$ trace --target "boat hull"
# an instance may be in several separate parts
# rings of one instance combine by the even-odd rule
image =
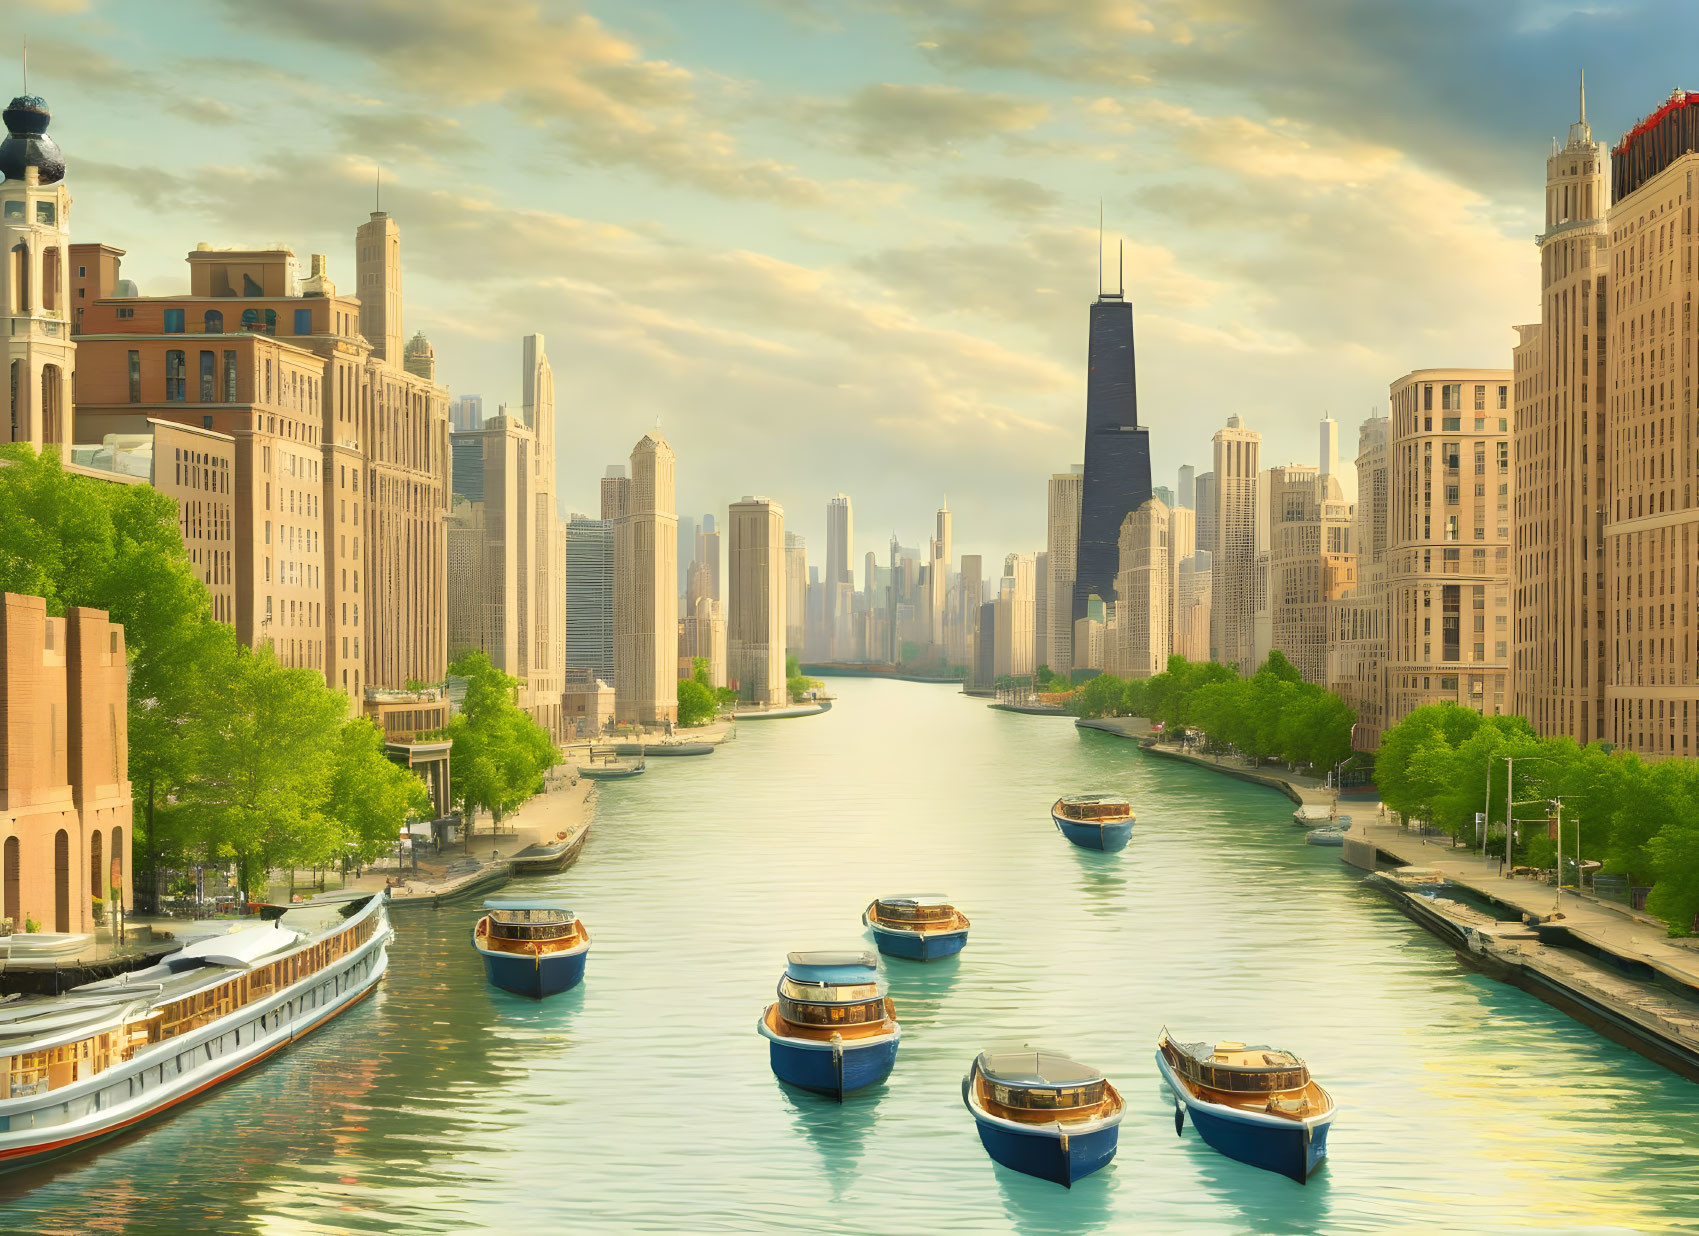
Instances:
[[[536,955],[511,953],[489,950],[475,944],[484,961],[486,977],[491,985],[516,994],[539,999],[565,992],[582,982],[590,944],[586,941],[573,949]]]
[[[375,989],[386,971],[392,931],[385,918],[372,938],[328,968],[242,1010],[241,1014],[137,1052],[131,1060],[65,1090],[42,1095],[29,1111],[11,1111],[5,1118],[12,1129],[0,1132],[0,1174],[30,1168],[91,1147],[157,1119],[263,1062],[360,1002]]]
[[[1240,1162],[1289,1177],[1302,1185],[1326,1157],[1328,1134],[1335,1112],[1331,1107],[1324,1114],[1299,1121],[1253,1112],[1243,1112],[1198,1099],[1175,1074],[1161,1052],[1157,1052],[1157,1064],[1165,1082],[1181,1103],[1204,1142],[1216,1151]]]
[[[969,1074],[962,1082],[963,1102],[974,1116],[981,1143],[989,1156],[1003,1167],[1068,1187],[1108,1165],[1118,1149],[1118,1121],[1075,1134],[1052,1126],[1026,1126],[994,1117],[972,1102],[973,1074]]]
[[[619,769],[594,769],[586,767],[580,767],[577,774],[581,777],[590,780],[612,780],[627,779],[641,775],[645,771],[643,767]]]
[[[877,948],[882,954],[907,959],[927,961],[952,956],[960,952],[967,942],[968,933],[967,929],[944,932],[919,932],[892,930],[870,921]]]
[[[848,1040],[836,1045],[828,1041],[794,1038],[780,1034],[769,1025],[764,1013],[758,1024],[758,1031],[769,1041],[771,1070],[781,1082],[802,1089],[840,1099],[846,1094],[883,1082],[893,1070],[901,1037],[900,1026],[887,1034],[865,1040]]]
[[[1052,818],[1058,830],[1072,843],[1079,847],[1106,852],[1114,852],[1125,848],[1131,837],[1134,825],[1134,820],[1103,824],[1079,822],[1067,819],[1053,811]]]

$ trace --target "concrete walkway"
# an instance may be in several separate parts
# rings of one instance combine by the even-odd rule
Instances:
[[[1208,755],[1182,749],[1179,745],[1159,743],[1143,748],[1147,753],[1188,763],[1223,774],[1278,790],[1294,802],[1304,806],[1333,807],[1337,801],[1336,793],[1321,779],[1289,771],[1276,764],[1257,765],[1243,756]]]
[[[1565,888],[1560,901],[1553,885],[1524,878],[1505,878],[1498,859],[1483,859],[1477,849],[1453,848],[1447,838],[1423,838],[1413,830],[1377,817],[1353,822],[1347,840],[1365,840],[1381,853],[1413,866],[1429,868],[1455,884],[1543,919],[1553,914],[1555,904],[1563,917],[1554,921],[1582,941],[1620,957],[1643,961],[1676,980],[1699,988],[1699,941],[1670,939],[1664,922],[1623,905]]]

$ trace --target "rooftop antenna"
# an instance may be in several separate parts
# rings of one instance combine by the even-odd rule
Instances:
[[[1580,73],[1579,104],[1579,120],[1581,124],[1586,125],[1585,88],[1585,74],[1583,68]],[[27,43],[26,45],[26,57],[27,55]]]
[[[1100,197],[1100,219],[1098,253],[1099,280],[1098,290],[1100,298],[1102,294],[1103,272],[1102,246],[1103,240],[1103,203]]]

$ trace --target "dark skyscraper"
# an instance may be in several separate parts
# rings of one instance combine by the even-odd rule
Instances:
[[[1152,497],[1148,431],[1137,420],[1134,344],[1131,307],[1122,293],[1101,293],[1091,307],[1083,487],[1072,610],[1075,621],[1086,615],[1087,599],[1093,594],[1110,600],[1117,568],[1119,531],[1126,516]]]

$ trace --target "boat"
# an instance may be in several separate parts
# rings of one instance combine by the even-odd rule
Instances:
[[[273,920],[247,923],[165,954],[147,967],[74,987],[57,996],[25,996],[0,1005],[0,1058],[6,1065],[6,1084],[0,1096],[0,1171],[27,1167],[86,1147],[162,1114],[272,1056],[357,1003],[374,989],[386,970],[390,929],[387,892],[319,899],[288,908]]]
[[[1124,848],[1130,838],[1135,817],[1126,798],[1110,794],[1093,793],[1065,796],[1058,799],[1052,809],[1052,818],[1057,828],[1070,842],[1083,848],[1105,851],[1117,851]]]
[[[579,776],[593,780],[606,780],[625,779],[638,776],[646,771],[646,762],[640,759],[635,765],[614,763],[581,766],[577,769]]]
[[[1305,1182],[1327,1155],[1327,1135],[1337,1109],[1329,1093],[1313,1080],[1305,1063],[1289,1051],[1237,1042],[1179,1043],[1162,1030],[1155,1062],[1176,1100],[1176,1133],[1181,1132],[1187,1113],[1205,1142],[1217,1151],[1245,1163]]]
[[[473,945],[484,960],[486,978],[492,985],[517,994],[541,998],[567,991],[582,981],[591,940],[585,926],[569,908],[554,902],[515,898],[488,899],[484,904],[485,912],[473,929]]]
[[[1333,821],[1334,809],[1329,805],[1309,803],[1301,805],[1291,813],[1293,821],[1297,826],[1307,827],[1328,824]]]
[[[1100,1070],[1061,1054],[1025,1046],[981,1051],[962,1083],[963,1102],[974,1116],[983,1146],[994,1161],[1010,1169],[1067,1186],[1106,1166],[1115,1155],[1123,1109],[1122,1098]]]
[[[799,951],[788,954],[786,967],[778,985],[778,999],[764,1010],[756,1030],[769,1041],[771,1070],[784,1083],[840,1099],[846,1094],[885,1080],[894,1065],[901,1034],[894,1007],[878,974],[875,954],[865,951]]]
[[[650,743],[620,743],[615,745],[615,753],[622,756],[637,755],[645,758],[649,756],[670,757],[704,756],[713,754],[717,748],[715,744],[703,742],[677,741]]]
[[[869,904],[862,917],[863,923],[871,928],[879,951],[885,955],[917,960],[931,960],[958,954],[966,943],[970,921],[940,894],[883,897]]]
[[[1310,829],[1306,834],[1305,840],[1307,844],[1323,846],[1343,846],[1348,830],[1346,826],[1336,827],[1324,826]]]
[[[554,838],[533,843],[513,856],[509,861],[513,875],[528,875],[552,873],[563,869],[577,858],[587,839],[589,828],[587,824],[573,831],[559,831]]]

